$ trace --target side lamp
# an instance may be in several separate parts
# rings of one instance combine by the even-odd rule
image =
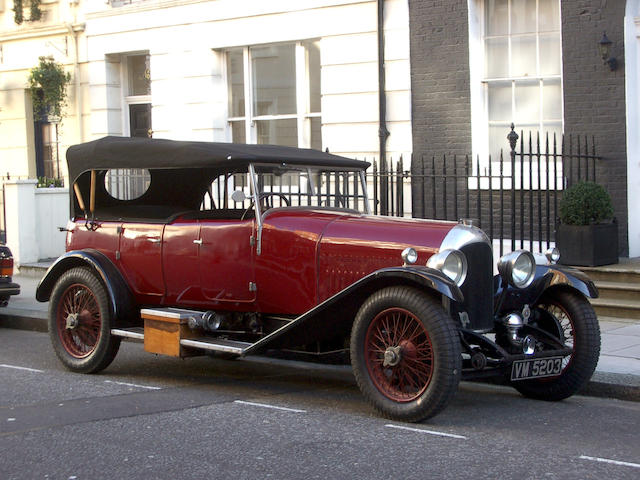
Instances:
[[[611,56],[612,42],[608,38],[605,31],[599,43],[599,51],[602,59],[605,64],[608,64],[611,71],[615,71],[618,65],[617,59]]]

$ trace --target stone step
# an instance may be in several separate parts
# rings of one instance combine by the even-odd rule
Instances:
[[[615,282],[635,284],[640,284],[640,268],[626,267],[619,265],[615,267],[580,267],[579,269],[585,273],[595,282]]]
[[[614,300],[627,300],[640,302],[640,283],[621,282],[599,281],[595,281],[596,285],[599,291],[600,298]]]
[[[49,266],[48,264],[23,264],[18,267],[14,270],[14,275],[20,275],[32,278],[36,278],[39,279],[43,277],[47,271]]]
[[[629,320],[635,320],[640,322],[640,302],[638,301],[614,299],[598,298],[596,299],[589,299],[594,308],[598,316],[608,317],[612,317]]]

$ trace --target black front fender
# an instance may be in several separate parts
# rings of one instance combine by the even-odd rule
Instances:
[[[514,309],[519,310],[526,304],[533,305],[537,303],[546,290],[553,288],[562,287],[574,290],[589,298],[597,298],[599,294],[597,288],[591,279],[584,273],[576,269],[569,267],[562,267],[555,265],[538,265],[536,269],[534,280],[530,286],[524,289],[518,289],[509,287],[501,308],[501,312],[509,311]]]
[[[118,320],[118,324],[122,325],[136,319],[135,312],[135,304],[133,296],[121,274],[112,262],[103,254],[96,250],[88,249],[67,252],[56,260],[49,268],[39,283],[36,292],[36,299],[41,302],[49,301],[53,289],[60,276],[72,268],[79,267],[88,267],[97,274],[106,289],[109,300],[111,314]]]

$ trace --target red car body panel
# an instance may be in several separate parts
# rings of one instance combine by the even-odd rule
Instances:
[[[202,306],[204,302],[200,281],[199,260],[199,248],[195,241],[200,238],[200,225],[192,220],[183,220],[179,219],[165,226],[163,240],[162,256],[165,284],[165,296],[164,303],[171,305],[187,304],[195,306]]]
[[[254,276],[253,257],[255,249],[252,245],[251,239],[254,231],[254,220],[200,220],[200,238],[202,242],[199,247],[199,260],[200,282],[204,298],[208,302],[218,308],[228,306],[234,309],[242,304],[253,304],[256,297],[255,291],[250,290],[250,282],[254,282]]]
[[[408,246],[414,247],[419,254],[418,263],[424,265],[429,257],[438,250],[445,236],[456,224],[451,222],[368,216],[347,211],[304,208],[276,208],[264,215],[261,239],[261,255],[256,255],[257,229],[255,220],[205,219],[177,219],[168,224],[103,222],[93,232],[85,229],[82,221],[77,222],[68,238],[67,250],[90,247],[100,251],[111,259],[128,283],[137,302],[143,305],[171,305],[192,308],[266,312],[287,315],[300,315],[365,276],[381,268],[401,265],[401,251]]]
[[[287,208],[274,210],[265,217],[262,238],[262,254],[256,258],[256,275],[260,310],[273,313],[300,314],[305,312],[365,276],[381,268],[401,265],[401,251],[409,246],[415,247],[419,254],[418,263],[424,265],[429,257],[438,250],[445,236],[456,224],[452,222],[444,222],[360,215],[346,212]]]
[[[340,218],[328,225],[324,232],[319,248],[318,257],[318,294],[317,303],[324,301],[361,278],[379,269],[402,264],[401,252],[409,246],[415,248],[418,253],[418,264],[424,265],[429,257],[438,251],[445,236],[454,227],[456,223],[385,217],[363,216],[349,216]]]

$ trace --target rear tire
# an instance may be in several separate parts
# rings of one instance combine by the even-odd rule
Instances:
[[[581,295],[575,292],[563,290],[553,290],[544,294],[540,301],[534,308],[540,310],[544,313],[543,320],[538,326],[561,338],[567,346],[574,347],[574,353],[565,359],[562,372],[556,377],[520,381],[512,383],[513,387],[526,397],[550,401],[557,401],[570,397],[578,391],[588,382],[596,368],[600,352],[600,332],[597,317],[590,303]]]
[[[428,295],[412,287],[398,286],[385,288],[375,293],[367,299],[358,312],[352,329],[350,346],[352,366],[357,383],[364,396],[374,408],[384,416],[395,420],[415,422],[434,416],[446,407],[456,393],[461,375],[461,352],[459,335],[452,322],[438,302]]]
[[[63,364],[71,371],[82,373],[94,373],[104,369],[113,361],[120,345],[120,338],[111,336],[112,321],[106,289],[93,272],[89,268],[77,267],[65,272],[58,280],[54,286],[50,300],[48,326],[49,333],[54,351]]]

